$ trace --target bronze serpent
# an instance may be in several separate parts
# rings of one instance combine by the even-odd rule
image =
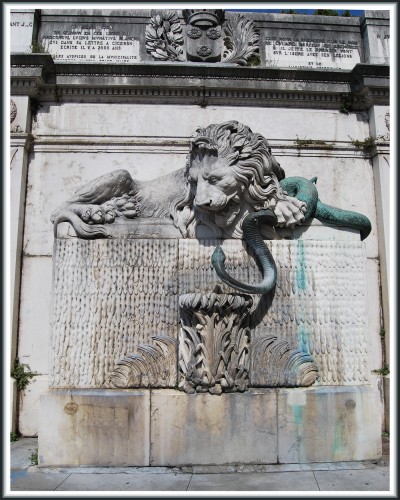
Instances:
[[[213,266],[221,280],[230,286],[243,292],[254,294],[264,294],[270,292],[276,284],[277,274],[276,265],[270,252],[260,235],[259,224],[267,224],[274,226],[278,220],[270,208],[248,214],[243,221],[242,225],[244,237],[262,270],[262,281],[257,284],[245,284],[231,277],[225,270],[225,255],[221,247],[217,246],[212,256],[211,261]],[[368,218],[360,213],[340,209],[322,203],[319,199],[317,189],[315,185],[317,178],[315,177],[310,180],[300,177],[290,177],[279,182],[284,192],[306,203],[307,207],[304,221],[314,218],[332,225],[348,227],[359,229],[362,241],[371,233],[371,224]]]

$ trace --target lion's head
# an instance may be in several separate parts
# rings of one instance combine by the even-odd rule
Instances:
[[[282,194],[278,181],[285,177],[284,172],[273,156],[267,140],[261,135],[253,132],[246,126],[236,121],[231,121],[220,124],[213,124],[203,129],[198,129],[190,143],[190,152],[186,161],[186,183],[184,196],[173,204],[171,212],[176,225],[185,237],[196,237],[202,224],[211,229],[214,237],[242,237],[241,222],[248,212],[273,206]]]

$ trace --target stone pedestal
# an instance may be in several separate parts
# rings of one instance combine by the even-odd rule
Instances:
[[[211,254],[218,240],[112,238],[105,240],[83,241],[72,237],[56,238],[54,250],[54,283],[51,390],[42,397],[39,439],[40,464],[44,466],[163,466],[329,462],[373,459],[380,455],[381,407],[379,391],[371,386],[366,318],[364,249],[357,232],[318,226],[309,228],[300,239],[267,242],[280,271],[272,304],[268,307],[257,297],[242,296],[241,317],[248,314],[250,331],[251,369],[267,375],[231,388],[242,392],[219,393],[207,377],[204,389],[196,393],[178,392],[179,377],[172,362],[166,384],[156,378],[150,384],[153,363],[163,363],[151,340],[162,331],[176,346],[179,331],[178,296],[180,305],[195,308],[195,316],[185,320],[181,310],[181,327],[189,331],[191,327],[202,332],[201,339],[193,345],[194,356],[180,356],[179,367],[205,365],[207,370],[193,376],[204,382],[205,374],[213,375],[206,352],[228,364],[229,356],[220,354],[231,345],[237,354],[249,345],[236,343],[233,322],[229,327],[230,342],[213,342],[213,326],[208,324],[208,313],[218,334],[219,317],[228,321],[230,311],[215,308],[209,313],[210,301],[222,297],[224,304],[229,305],[227,287],[217,294],[212,291],[220,282],[211,265]],[[275,380],[282,349],[270,356],[265,355],[259,340],[268,335],[278,337],[284,347],[309,356],[314,368],[312,387]],[[250,283],[258,280],[258,268],[240,240],[223,240],[222,244],[231,273]],[[109,380],[123,366],[132,367],[123,390],[113,389]],[[231,379],[219,362],[215,377]],[[129,382],[135,373],[142,385]],[[144,347],[135,346],[140,333]],[[183,336],[180,347],[189,345]],[[317,234],[325,239],[308,239]]]
[[[251,389],[245,393],[233,393],[217,396],[204,393],[187,394],[176,390],[167,389],[123,391],[115,390],[52,390],[42,396],[39,438],[39,466],[164,466],[298,463],[367,460],[377,458],[381,455],[381,431],[379,391],[369,386],[361,388],[348,386],[287,389]]]

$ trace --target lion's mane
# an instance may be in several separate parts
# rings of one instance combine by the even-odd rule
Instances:
[[[241,204],[246,204],[249,211],[257,211],[270,206],[271,201],[281,199],[283,195],[279,183],[285,177],[285,173],[271,153],[271,149],[266,139],[260,134],[252,132],[250,128],[236,121],[230,121],[220,124],[212,124],[205,128],[198,128],[190,142],[190,151],[187,158],[185,178],[191,166],[192,156],[196,150],[212,150],[217,152],[219,159],[223,159],[231,168],[238,183],[246,186]],[[186,181],[184,194],[173,202],[170,209],[175,226],[180,230],[185,237],[196,237],[196,229],[199,224],[204,224],[212,230],[214,237],[226,236],[226,232],[215,224],[212,220],[212,215],[197,211],[192,204],[196,194],[195,188]],[[241,222],[246,214],[245,214],[228,235],[232,237],[242,237]]]

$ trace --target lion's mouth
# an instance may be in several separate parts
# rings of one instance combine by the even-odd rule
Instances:
[[[218,211],[215,215],[215,222],[217,226],[222,227],[226,227],[232,225],[237,217],[241,209],[240,202],[238,203],[235,199],[231,198],[223,210]]]

